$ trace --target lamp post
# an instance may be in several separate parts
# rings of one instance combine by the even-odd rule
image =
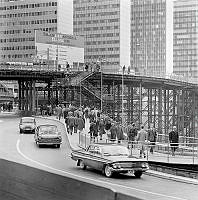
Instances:
[[[121,118],[122,122],[122,128],[124,125],[124,78],[125,64],[122,68],[122,95],[121,93],[122,99],[122,120]]]
[[[101,100],[101,112],[102,114],[103,106],[103,87],[102,89],[103,85],[103,82],[102,84],[103,80],[103,76],[102,65],[102,61],[101,63],[101,67],[100,65],[101,69],[101,98],[100,96]]]

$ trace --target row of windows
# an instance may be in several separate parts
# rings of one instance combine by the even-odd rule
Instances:
[[[98,26],[96,27],[89,27],[85,28],[87,27],[83,28],[84,27],[79,28],[75,28],[73,29],[75,33],[76,32],[91,31],[106,30],[114,30],[119,29],[119,26],[99,26],[101,27]]]
[[[99,38],[102,37],[100,38],[105,37],[118,37],[119,35],[119,33],[105,33],[103,34],[93,34],[87,35],[87,38]]]
[[[113,47],[109,47],[107,48],[89,48],[88,47],[87,52],[98,52],[111,51],[118,51],[121,49],[119,47],[111,48]]]
[[[79,7],[75,7],[77,3],[78,6],[79,2],[74,1],[74,10],[75,12],[78,11],[93,10],[100,9],[105,10],[103,9],[115,8],[119,8],[120,6],[120,4],[115,4],[101,5],[87,6]]]
[[[57,23],[57,19],[48,19],[46,20],[39,20],[25,21],[10,22],[5,23],[7,22],[1,23],[0,22],[0,26],[4,25],[7,26],[5,25],[9,26],[13,26],[20,25],[20,26],[25,25],[40,24],[56,23]]]
[[[1,50],[5,51],[18,50],[26,50],[35,49],[35,46],[14,46],[10,47],[2,47]]]
[[[21,59],[25,58],[28,59],[26,58],[31,58],[32,59],[33,54],[10,54],[12,55],[8,54],[10,55],[1,55],[1,58],[4,59],[8,59],[15,58],[13,59],[19,58],[23,58]]]
[[[94,13],[80,14],[76,14],[75,17],[78,18],[89,17],[93,17],[108,16],[119,15],[119,12],[115,11],[116,12],[108,12]]]
[[[57,11],[45,11],[43,12],[33,12],[19,13],[6,14],[0,15],[0,18],[11,18],[26,17],[35,16],[48,15],[49,13],[54,14],[52,13],[57,14]]]
[[[36,39],[33,37],[29,37],[31,38],[14,38],[4,39],[0,39],[0,43],[7,43],[12,42],[10,43],[17,42],[24,42],[29,41],[33,41]]]
[[[50,28],[44,28],[36,29],[32,30],[34,29],[30,29],[16,30],[11,30],[1,31],[0,33],[3,34],[7,35],[12,34],[17,34],[28,33],[32,33],[36,30],[39,30],[52,32],[57,31],[57,27],[52,27]]]
[[[86,22],[82,21],[74,21],[77,19],[74,19],[73,25],[82,25],[84,23],[89,24],[104,23],[112,23],[119,22],[119,19],[117,18],[113,19],[109,19],[97,20],[87,20]]]
[[[107,41],[88,41],[87,40],[86,45],[99,45],[104,44],[102,45],[107,44],[119,44],[120,41],[118,40],[109,40]]]
[[[53,6],[57,6],[57,2],[47,2],[49,3],[44,3],[28,4],[16,5],[10,6],[6,6],[0,7],[0,10],[7,10],[22,9],[31,8],[46,7]]]
[[[89,55],[85,56],[85,59],[94,59],[99,57],[102,58],[102,57],[97,54],[98,55]],[[105,55],[105,58],[115,58],[119,59],[119,54],[112,54],[108,55]]]

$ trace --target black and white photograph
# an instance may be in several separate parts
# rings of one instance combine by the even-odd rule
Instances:
[[[198,200],[198,0],[0,0],[0,200]]]

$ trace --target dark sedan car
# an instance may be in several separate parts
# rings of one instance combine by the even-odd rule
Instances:
[[[71,154],[71,158],[76,161],[77,161],[77,166],[79,166],[84,169],[88,166],[95,169],[102,171],[105,175],[106,177],[110,177],[115,173],[132,173],[138,178],[140,178],[143,172],[147,171],[149,168],[147,161],[134,157],[130,156],[128,148],[120,144],[101,144],[95,143],[89,145],[86,150],[73,150]]]
[[[58,132],[58,129],[56,125],[46,124],[44,125],[42,125],[38,126],[35,132],[35,134],[34,136],[36,144],[40,147],[42,145],[53,145],[57,147],[59,149],[62,142],[62,137],[60,132]]]
[[[31,133],[35,133],[36,126],[36,122],[35,118],[31,117],[22,117],[19,124],[19,129],[20,133],[24,133],[28,132]]]

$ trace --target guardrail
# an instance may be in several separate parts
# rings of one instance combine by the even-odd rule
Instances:
[[[100,140],[99,137],[90,137],[90,135],[85,133],[86,134],[79,134],[79,145],[83,148],[87,148],[88,145],[95,142],[98,143],[103,142],[107,143],[111,142],[116,143],[120,143],[124,145],[129,148],[130,154],[136,157],[140,157],[140,152],[142,145],[144,146],[144,150],[146,157],[147,161],[154,161],[170,163],[174,163],[193,164],[198,164],[198,143],[191,143],[187,145],[186,143],[176,143],[172,144],[168,142],[169,143],[163,143],[157,142],[154,144],[149,142],[141,143],[135,142],[131,142],[127,140],[114,140],[104,139]],[[153,148],[153,152],[152,154],[152,150]],[[172,151],[175,150],[174,152]]]

